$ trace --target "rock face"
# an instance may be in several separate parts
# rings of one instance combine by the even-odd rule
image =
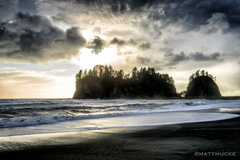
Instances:
[[[217,85],[211,77],[207,76],[198,76],[191,80],[187,88],[186,97],[189,98],[203,98],[220,97],[221,95],[221,94]]]

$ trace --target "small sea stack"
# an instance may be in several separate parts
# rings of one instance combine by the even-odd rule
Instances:
[[[216,78],[209,74],[203,70],[201,71],[199,70],[191,76],[190,77],[189,81],[189,85],[188,85],[185,97],[188,98],[212,98],[221,97],[221,94],[219,89],[216,83]]]

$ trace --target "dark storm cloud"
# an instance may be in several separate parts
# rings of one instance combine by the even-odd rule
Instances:
[[[183,52],[182,52],[179,54],[173,54],[171,49],[170,51],[169,49],[170,52],[164,55],[165,58],[168,63],[169,66],[175,65],[181,62],[187,61],[190,60],[198,62],[203,61],[214,61],[219,62],[217,61],[221,61],[224,60],[219,57],[221,57],[220,53],[213,53],[209,55],[206,55],[201,52],[189,53],[191,54],[187,55]]]
[[[178,62],[185,61],[191,59],[183,52],[179,53],[181,54],[177,54],[169,53],[164,55],[165,57],[165,58],[169,59],[173,62],[175,63]]]
[[[20,12],[16,14],[16,17],[15,22],[9,24],[5,27],[9,30],[9,33],[13,34],[17,37],[13,38],[17,41],[17,44],[19,44],[20,48],[23,52],[33,52],[37,53],[37,52],[41,51],[41,49],[46,47],[50,47],[52,42],[57,39],[63,37],[64,35],[63,31],[62,31],[56,27],[54,27],[48,19],[42,16],[36,15],[31,16],[31,15]]]
[[[52,42],[56,39],[64,36],[64,32],[60,30],[52,25],[48,19],[42,16],[36,15],[31,16],[31,15],[20,12],[16,14],[15,19],[13,22],[9,23],[4,23],[3,27],[1,28],[4,28],[4,39],[6,40],[10,40],[18,45],[23,52],[37,52],[41,50],[41,48],[47,47],[51,45],[51,41]]]
[[[109,1],[111,5],[113,13],[114,12],[122,12],[122,13],[129,10],[134,10],[136,11],[141,9],[142,8],[146,6],[151,6],[149,5],[155,4],[153,3],[157,0],[121,0],[115,1],[117,0],[112,0],[110,1]]]
[[[0,22],[0,40],[4,40],[9,38],[8,34],[5,27],[6,23],[2,22]]]
[[[68,0],[70,1],[62,0],[55,0],[55,2],[58,2],[71,3],[75,2],[76,4],[85,5],[95,8],[95,12],[100,12],[109,8],[111,8],[111,11],[115,13],[124,13],[129,11],[134,12],[143,12],[150,19],[154,21],[162,20],[162,27],[181,21],[184,26],[186,30],[193,29],[198,29],[202,25],[206,25],[211,18],[214,14],[219,13],[225,15],[225,19],[219,19],[224,21],[229,22],[230,28],[238,28],[240,24],[240,0],[203,0],[199,1],[195,0],[165,0],[161,1],[157,0]],[[0,16],[3,17],[9,16],[11,14],[15,14],[16,11],[30,12],[32,13],[37,12],[37,7],[36,5],[38,1],[30,0],[23,0],[15,1],[5,0],[1,0],[0,5]],[[103,4],[110,7],[102,8]],[[155,30],[159,28],[157,26]],[[98,8],[95,7],[97,4]]]
[[[76,44],[80,46],[81,46],[85,45],[86,41],[82,36],[80,33],[80,29],[77,27],[73,27],[69,29],[66,31],[67,40],[72,44]]]
[[[240,1],[238,0],[230,0],[226,1],[212,0],[203,0],[199,1],[189,0],[166,0],[158,3],[161,7],[164,14],[162,15],[155,11],[150,13],[148,17],[154,20],[165,20],[163,25],[166,25],[177,22],[180,20],[184,20],[185,27],[187,27],[187,29],[193,29],[197,28],[201,25],[206,25],[208,20],[215,14],[218,13],[224,14],[226,17],[226,21],[229,22],[231,28],[239,27],[240,23],[240,7],[239,9]]]
[[[40,33],[35,33],[31,31],[25,31],[25,33],[21,34],[19,37],[19,39],[18,44],[19,44],[22,51],[27,52],[35,52],[35,53],[40,51],[42,47],[44,47],[49,44],[46,42],[45,41],[46,37]]]
[[[114,38],[111,40],[110,40],[109,44],[112,45],[116,45],[120,47],[124,46],[125,45],[137,45],[137,41],[136,43],[133,39],[127,40],[120,39],[116,37]]]
[[[139,48],[142,50],[146,50],[151,48],[151,44],[147,42],[148,43],[143,43],[139,45]]]
[[[168,66],[174,66],[180,63],[180,62],[187,61],[190,59],[189,56],[188,56],[183,52],[182,52],[179,54],[173,54],[172,50],[168,48],[166,50],[168,53],[164,55],[167,67]]]
[[[16,13],[20,11],[24,12],[33,13],[37,13],[37,7],[35,3],[37,2],[33,0],[1,0],[0,3],[0,20],[4,21],[12,19]]]
[[[37,2],[33,0],[19,0],[18,3],[19,10],[23,12],[33,13],[37,13],[37,7],[35,3]]]
[[[78,28],[74,27],[67,30],[66,33],[55,26],[52,25],[52,24],[46,17],[38,15],[31,15],[26,13],[18,12],[13,21],[9,22],[2,22],[0,25],[0,44],[2,47],[0,53],[0,57],[6,59],[10,59],[14,60],[18,59],[25,62],[38,62],[59,59],[67,58],[78,53],[78,48],[83,46],[86,42],[84,38],[81,35]]]
[[[76,2],[88,5],[108,5],[110,6],[112,11],[114,12],[118,12],[123,13],[126,11],[131,10],[138,10],[145,6],[149,6],[155,3],[158,0],[76,0]]]
[[[1,0],[0,3],[0,21],[4,21],[8,19],[13,17],[16,12],[18,11],[18,7],[16,2],[8,0]]]
[[[147,12],[148,18],[156,21],[159,20],[163,20],[163,26],[165,26],[174,23],[179,22],[179,20],[183,20],[185,25],[186,29],[193,29],[197,28],[201,25],[207,25],[207,20],[211,18],[215,13],[221,13],[226,15],[226,21],[229,22],[231,28],[238,28],[240,24],[240,0],[200,0],[202,1],[194,0],[165,0],[161,1],[157,0],[77,0],[75,1],[81,4],[85,4],[90,6],[93,5],[109,5],[113,12],[123,13],[127,11],[134,11]]]
[[[115,38],[110,41],[110,44],[121,46],[125,45],[127,43],[125,41],[115,37]]]
[[[194,52],[196,53],[191,53],[190,55],[191,59],[193,59],[195,61],[220,61],[223,59],[220,59],[220,54],[218,53],[213,53],[209,55],[204,55],[203,53],[199,52]]]
[[[50,21],[46,17],[38,15],[31,15],[27,13],[19,12],[16,15],[14,20],[13,23],[10,23],[6,26],[12,31],[20,32],[23,30],[30,30],[34,32],[49,32],[53,29],[58,27],[54,27]]]
[[[161,34],[165,31],[164,27],[169,26],[173,26],[173,31],[176,24],[182,25],[186,31],[197,29],[201,29],[205,31],[204,33],[212,33],[218,31],[225,31],[228,29],[234,29],[239,28],[240,22],[240,0],[230,0],[226,1],[212,0],[203,0],[199,1],[195,0],[111,0],[57,0],[51,1],[19,0],[0,0],[0,46],[4,46],[0,53],[0,57],[22,57],[26,56],[37,57],[43,60],[46,55],[44,51],[49,51],[53,48],[58,54],[48,57],[64,58],[65,56],[70,57],[71,53],[64,53],[67,49],[61,51],[56,48],[63,49],[72,46],[72,55],[77,53],[77,49],[83,46],[86,42],[77,28],[67,29],[66,32],[53,25],[49,19],[43,16],[44,12],[40,14],[33,14],[46,5],[52,5],[53,11],[60,8],[54,8],[54,4],[63,4],[60,6],[68,6],[73,10],[66,10],[69,12],[58,12],[50,17],[56,22],[66,22],[77,13],[81,13],[92,16],[91,18],[100,18],[95,15],[100,15],[101,18],[117,19],[119,15],[109,14],[106,10],[111,12],[129,15],[129,13],[136,15],[136,26],[141,28],[146,29],[146,34],[151,33],[153,39],[161,37]],[[116,38],[106,42],[99,37],[95,38],[88,43],[87,47],[92,49],[93,52],[97,54],[110,44],[118,47],[122,47],[126,45],[131,45],[130,41]],[[216,54],[208,55],[193,53],[189,55],[183,54],[173,54],[168,56],[174,62],[178,62],[190,59],[195,61],[208,60],[219,60],[221,56]],[[139,50],[143,50],[150,49],[153,42],[149,43],[143,41],[136,44]],[[18,13],[14,19],[9,19],[10,15],[14,14],[19,11],[30,12],[32,14]],[[81,4],[87,11],[80,12]],[[97,14],[104,11],[105,14]],[[95,8],[96,4],[101,7]],[[90,6],[94,10],[89,10]],[[108,7],[102,7],[103,5]],[[113,37],[116,35],[110,35]]]
[[[87,47],[93,50],[91,51],[96,54],[97,54],[103,50],[105,48],[106,42],[98,36],[95,36],[92,40],[91,39],[89,43],[88,41]]]
[[[150,58],[145,57],[141,57],[139,55],[136,59],[137,63],[143,65],[148,65],[150,62]]]

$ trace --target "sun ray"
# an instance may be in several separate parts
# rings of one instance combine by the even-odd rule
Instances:
[[[86,69],[90,69],[94,67],[95,65],[100,64],[104,65],[108,65],[112,63],[118,59],[117,52],[117,48],[115,47],[108,47],[110,48],[106,48],[99,53],[98,54],[92,53],[92,50],[90,49],[84,48],[80,50],[80,54],[78,58],[71,59],[73,63],[78,65],[82,68]]]

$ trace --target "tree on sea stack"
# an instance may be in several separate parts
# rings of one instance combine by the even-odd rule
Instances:
[[[161,74],[155,71],[155,69],[150,67],[146,68],[144,67],[139,70],[135,67],[133,69],[131,74],[124,74],[124,70],[114,70],[111,66],[103,65],[96,65],[94,68],[83,72],[81,69],[76,75],[76,88],[75,92],[73,96],[74,99],[99,98],[103,99],[114,98],[143,98],[176,97],[177,95],[176,90],[173,78],[166,74]]]
[[[216,77],[214,77],[210,74],[207,71],[206,73],[203,69],[202,71],[198,70],[197,72],[190,76],[189,80],[189,84],[187,88],[187,91],[185,97],[188,98],[208,98],[221,97],[221,94],[218,87],[216,83]]]

